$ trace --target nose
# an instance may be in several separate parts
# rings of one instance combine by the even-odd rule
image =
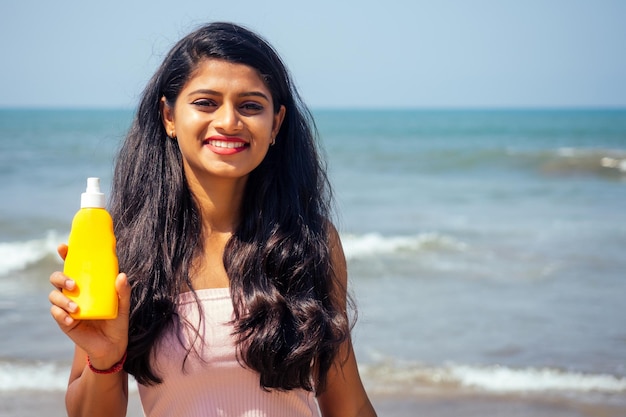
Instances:
[[[233,133],[238,131],[242,129],[243,124],[238,113],[236,107],[228,103],[224,103],[219,106],[213,114],[214,114],[213,124],[215,129],[223,132],[224,133]]]

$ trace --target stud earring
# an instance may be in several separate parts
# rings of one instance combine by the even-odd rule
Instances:
[[[275,137],[273,138],[272,139],[270,146],[274,146],[276,141],[276,138]]]

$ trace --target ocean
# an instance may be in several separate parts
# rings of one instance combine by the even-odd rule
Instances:
[[[336,200],[336,220],[348,262],[350,285],[359,312],[353,339],[366,389],[377,399],[474,396],[500,402],[504,397],[522,403],[538,399],[588,407],[610,406],[626,413],[626,110],[578,110],[314,110]],[[72,343],[60,332],[49,314],[49,273],[63,268],[55,247],[66,240],[88,176],[100,176],[105,193],[110,187],[114,155],[132,119],[132,110],[0,110],[0,339],[0,398],[44,396],[63,398],[72,354]],[[12,415],[8,408],[0,406],[0,415]]]

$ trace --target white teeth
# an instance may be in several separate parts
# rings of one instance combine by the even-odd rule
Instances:
[[[223,148],[230,148],[228,149],[236,148],[244,146],[245,145],[241,142],[222,141],[216,140],[209,141],[209,143],[213,146]]]

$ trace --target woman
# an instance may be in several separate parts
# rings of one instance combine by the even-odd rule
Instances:
[[[214,23],[196,30],[175,45],[145,89],[135,120],[118,155],[111,200],[121,274],[115,280],[120,302],[118,319],[103,321],[78,321],[68,315],[79,308],[58,290],[74,288],[75,283],[60,272],[52,273],[51,312],[60,327],[76,344],[66,401],[69,416],[125,416],[128,402],[128,373],[136,378],[146,416],[319,416],[376,416],[362,385],[350,341],[350,327],[346,310],[346,266],[338,235],[329,221],[330,192],[324,170],[317,154],[313,124],[277,54],[265,41],[246,29],[229,23]],[[61,246],[58,253],[64,258],[68,247]]]

